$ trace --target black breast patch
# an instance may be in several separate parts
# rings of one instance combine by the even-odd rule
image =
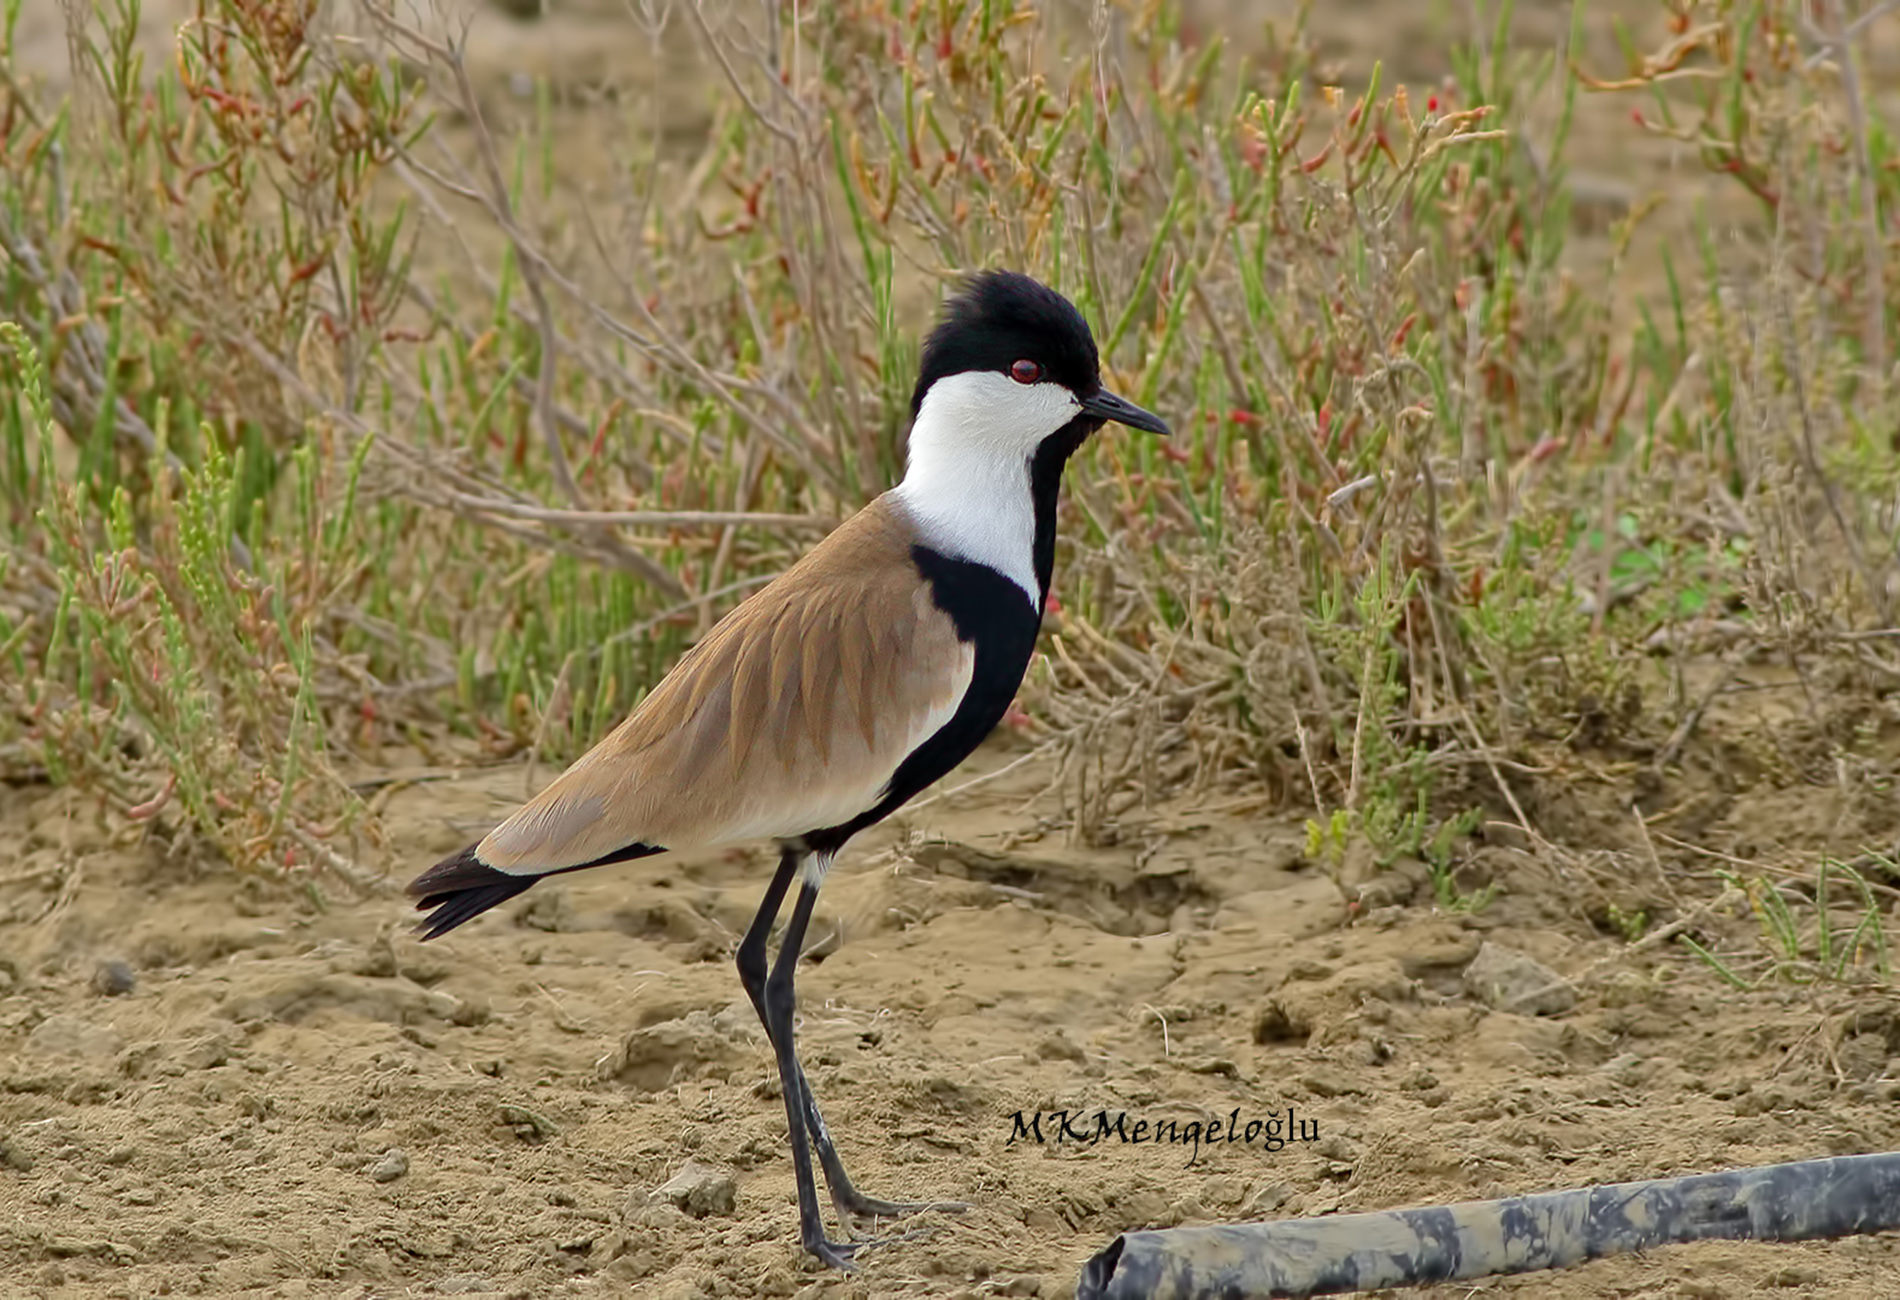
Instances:
[[[873,807],[845,824],[807,834],[802,840],[813,852],[834,853],[856,832],[878,822],[961,763],[1000,722],[1021,683],[1035,648],[1042,615],[1019,585],[992,568],[917,544],[912,547],[913,562],[930,588],[935,604],[949,616],[960,641],[974,646],[975,658],[970,685],[952,717],[899,765],[883,798]]]

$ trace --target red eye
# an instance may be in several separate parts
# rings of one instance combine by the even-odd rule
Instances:
[[[1026,359],[1014,361],[1009,371],[1011,378],[1017,382],[1025,385],[1037,383],[1043,378],[1044,372],[1043,368],[1039,363]]]

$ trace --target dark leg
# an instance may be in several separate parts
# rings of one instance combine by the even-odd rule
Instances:
[[[893,1218],[927,1209],[958,1211],[968,1207],[956,1202],[908,1203],[886,1201],[859,1192],[848,1177],[817,1106],[809,1083],[793,1055],[799,1105],[803,1118],[803,1126],[816,1153],[842,1227],[853,1217]],[[777,1052],[778,1035],[764,998],[767,984],[766,948],[769,934],[793,878],[802,863],[805,854],[790,848],[782,850],[779,867],[737,952],[736,961],[742,984]],[[810,904],[804,904],[808,920]],[[802,946],[802,927],[798,946]]]
[[[773,1029],[765,1008],[764,994],[767,977],[766,947],[770,932],[792,880],[797,873],[805,855],[797,849],[782,848],[780,862],[751,924],[737,949],[736,963],[741,982],[769,1038]]]
[[[843,1225],[853,1216],[867,1218],[896,1218],[928,1210],[959,1212],[969,1207],[962,1202],[893,1202],[870,1196],[857,1190],[848,1177],[820,1114],[808,1082],[800,1066],[799,1074],[807,1129],[817,1153],[834,1206]]]
[[[777,956],[764,985],[763,1013],[778,1065],[788,1118],[788,1127],[799,1208],[801,1242],[804,1248],[832,1267],[848,1270],[851,1257],[870,1242],[832,1242],[825,1237],[817,1199],[807,1138],[807,1116],[816,1114],[794,1049],[795,969],[818,890],[810,881],[802,885]]]

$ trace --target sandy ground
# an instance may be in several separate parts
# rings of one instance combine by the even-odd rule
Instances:
[[[856,843],[829,883],[800,982],[802,1053],[854,1177],[877,1195],[969,1201],[968,1213],[924,1215],[924,1234],[869,1254],[849,1280],[800,1257],[777,1079],[729,960],[771,867],[764,852],[649,860],[548,885],[438,943],[417,945],[395,895],[309,906],[123,838],[67,794],[0,789],[0,1297],[579,1295],[703,1296],[1067,1295],[1080,1262],[1124,1229],[1395,1207],[1900,1147],[1900,998],[1884,992],[1731,989],[1677,947],[1628,948],[1609,909],[1676,917],[1710,896],[1711,853],[1776,860],[1894,838],[1893,812],[1864,796],[1900,759],[1893,708],[1845,679],[1816,702],[1766,668],[1715,706],[1667,779],[1650,772],[1663,737],[1606,723],[1522,798],[1549,843],[1495,830],[1468,851],[1459,882],[1500,892],[1477,912],[1442,911],[1416,873],[1334,879],[1307,859],[1300,817],[1265,809],[1243,789],[1125,815],[1112,846],[1068,846],[1033,767],[910,814]],[[1708,1245],[1425,1295],[1873,1297],[1900,1294],[1900,1242],[1878,1237],[1812,1246]],[[401,769],[379,795],[401,879],[465,842],[525,793],[521,769]],[[1298,1116],[1317,1136],[1277,1150],[1011,1141],[1013,1115],[1071,1108],[1159,1121]],[[595,56],[612,16],[558,12],[538,26],[477,25],[489,74]],[[1341,54],[1395,48],[1403,77],[1441,74],[1421,6],[1340,4],[1322,16]],[[1493,1008],[1464,978],[1483,944],[1534,956],[1576,981],[1577,1000],[1539,1014]],[[1680,159],[1580,129],[1577,160],[1611,198],[1681,181]],[[22,28],[53,67],[65,48],[51,3],[29,0]],[[683,1208],[653,1192],[692,1162],[713,1171]],[[1708,941],[1745,947],[1747,920],[1708,917]],[[1542,39],[1562,27],[1555,8],[1535,4],[1520,21]],[[1005,738],[973,766],[994,770],[1013,757]],[[1850,784],[1834,753],[1858,745]]]
[[[1900,1001],[1890,993],[1732,991],[1679,949],[1630,951],[1603,920],[1608,900],[1662,912],[1706,896],[1675,851],[1646,866],[1632,802],[1661,834],[1764,857],[1893,831],[1893,816],[1801,778],[1833,730],[1885,715],[1865,700],[1804,720],[1783,682],[1713,723],[1677,780],[1648,780],[1635,735],[1586,754],[1527,811],[1580,852],[1492,833],[1461,870],[1467,888],[1494,881],[1501,893],[1475,914],[1443,913],[1413,874],[1379,875],[1351,909],[1335,880],[1305,859],[1301,824],[1233,797],[1129,813],[1113,846],[1078,851],[1039,827],[1038,776],[1026,768],[865,837],[829,881],[802,980],[801,1049],[855,1177],[879,1195],[967,1200],[969,1213],[925,1215],[926,1235],[871,1254],[848,1281],[800,1259],[776,1077],[728,959],[770,869],[763,852],[647,861],[546,886],[441,942],[417,945],[394,897],[300,910],[210,869],[118,843],[74,799],[31,788],[0,795],[0,819],[17,849],[0,882],[0,1294],[55,1297],[639,1294],[670,1297],[1067,1294],[1080,1262],[1122,1229],[1402,1206],[1900,1146]],[[1812,1246],[1710,1245],[1436,1295],[1874,1296],[1900,1288],[1900,1242],[1881,1237]],[[1012,1143],[1012,1115],[1069,1108],[1160,1120],[1301,1118],[1310,1138],[1281,1149]],[[398,853],[420,866],[518,799],[524,773],[493,769],[393,786],[384,808]],[[1578,981],[1579,999],[1539,1015],[1492,1009],[1461,976],[1484,943],[1533,954]],[[651,1194],[692,1161],[716,1172],[685,1210]],[[1703,937],[1739,946],[1748,925],[1714,919]],[[1012,757],[1003,743],[975,764],[992,770]]]

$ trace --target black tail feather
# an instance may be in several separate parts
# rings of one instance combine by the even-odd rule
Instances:
[[[415,928],[419,938],[426,941],[440,936],[521,893],[546,876],[576,871],[662,852],[658,847],[636,844],[586,863],[535,874],[514,874],[484,864],[477,855],[477,845],[473,844],[432,866],[408,886],[407,892],[418,899],[417,908],[431,913]]]
[[[529,889],[540,876],[518,875],[500,871],[481,862],[477,855],[473,844],[436,864],[410,884],[407,891],[418,899],[417,909],[433,912],[417,926],[418,937],[424,940],[436,938],[484,912]]]
[[[467,921],[525,891],[535,882],[535,876],[508,879],[486,887],[477,887],[456,892],[432,895],[418,901],[419,910],[436,909],[416,926],[418,939],[427,940],[439,937]]]

